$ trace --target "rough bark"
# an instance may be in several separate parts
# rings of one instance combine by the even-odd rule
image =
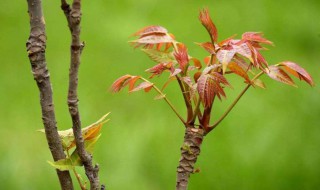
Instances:
[[[85,150],[84,141],[82,136],[80,115],[78,105],[78,97],[77,93],[78,83],[78,74],[80,63],[80,58],[81,54],[84,44],[80,40],[80,34],[81,10],[81,0],[74,0],[71,7],[65,0],[61,0],[61,7],[66,17],[71,34],[72,39],[71,46],[71,58],[69,74],[69,80],[68,101],[69,111],[72,119],[73,131],[75,137],[77,149],[80,158],[83,163],[85,170],[85,172],[90,182],[90,189],[95,190],[99,189],[100,184],[99,179],[98,173],[99,169],[98,165],[93,166],[92,160],[92,156]]]
[[[42,118],[48,145],[54,160],[55,161],[66,158],[60,140],[57,129],[53,102],[52,97],[53,94],[48,70],[46,64],[45,52],[46,46],[46,42],[45,23],[42,8],[41,0],[28,0],[28,11],[30,19],[30,35],[26,45],[27,47],[28,55],[31,65],[33,75],[39,89],[40,95],[40,101],[42,114]],[[72,180],[68,171],[62,171],[56,170],[59,178],[61,189],[66,190],[72,190],[73,188]]]
[[[195,128],[188,127],[186,130],[183,144],[181,148],[181,157],[179,162],[179,166],[177,168],[177,173],[176,190],[186,190],[188,186],[188,183],[190,175],[194,172],[194,166],[200,153],[200,150],[201,146],[204,136],[204,130]]]

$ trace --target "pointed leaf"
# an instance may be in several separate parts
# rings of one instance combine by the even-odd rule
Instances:
[[[212,40],[217,43],[218,35],[217,29],[210,17],[208,9],[203,9],[201,12],[200,10],[199,19],[210,35]]]
[[[124,83],[132,77],[133,76],[126,74],[128,75],[125,75],[119,78],[113,83],[111,87],[111,91],[115,93],[120,91],[124,86],[125,88],[125,85],[123,85],[127,83]]]
[[[212,106],[213,101],[215,96],[217,96],[220,100],[221,98],[221,96],[226,97],[225,93],[221,85],[219,84],[221,83],[227,86],[231,86],[230,85],[226,79],[220,74],[216,72],[212,72],[211,74],[207,74],[201,75],[197,82],[197,88],[200,98],[206,108]]]
[[[141,45],[150,45],[162,43],[171,43],[175,41],[168,35],[150,35],[148,36],[144,36],[136,40],[130,41],[128,42],[135,45],[137,45],[138,48]],[[152,48],[153,46],[150,47],[146,46],[148,48]]]
[[[228,64],[228,68],[234,73],[245,79],[247,82],[251,82],[250,81],[249,77],[246,71],[240,66],[235,62],[231,62]]]
[[[183,73],[185,73],[188,66],[189,60],[186,46],[185,45],[180,43],[177,47],[178,47],[176,53],[175,51],[174,56],[179,65],[180,68]]]
[[[160,51],[156,49],[146,49],[142,48],[144,49],[140,49],[144,52],[149,56],[151,60],[155,61],[157,63],[165,63],[172,62],[174,59],[174,57],[172,52],[166,52]]]
[[[263,35],[263,33],[259,32],[247,32],[242,35],[242,39],[243,39],[254,42],[262,43],[271,45],[274,44],[270,41],[262,37]]]
[[[294,82],[293,81],[288,74],[281,69],[281,68],[274,66],[269,66],[269,71],[267,73],[268,76],[273,79],[286,84],[293,86],[295,86]]]
[[[175,76],[182,72],[182,70],[178,68],[176,69],[174,69],[171,73],[170,77]]]
[[[267,88],[266,87],[264,83],[262,83],[264,82],[259,79],[255,79],[254,81],[251,81],[251,83],[253,86],[254,87],[259,87],[263,89]]]
[[[155,95],[154,100],[160,100],[166,97],[166,95],[164,94],[160,94],[156,96]]]
[[[154,35],[163,34],[163,35],[168,33],[167,29],[163,28],[165,27],[159,26],[148,26],[146,27],[145,27],[136,32],[137,33],[132,34],[132,36],[143,36]]]
[[[222,65],[223,69],[223,74],[226,70],[227,66],[234,56],[236,52],[234,49],[226,50],[225,50],[222,49],[217,52],[217,58]]]
[[[193,61],[195,67],[199,70],[202,68],[201,62],[197,59],[192,57],[188,59],[191,59],[189,60]]]
[[[206,42],[202,43],[195,43],[204,49],[211,54],[215,54],[215,49],[214,45],[210,42]]]
[[[303,80],[309,84],[310,86],[314,86],[314,83],[312,78],[310,74],[304,69],[297,64],[293,62],[288,61],[284,61],[279,64],[279,66],[283,66],[286,71],[288,71],[288,72],[301,80]]]
[[[160,63],[158,64],[153,67],[146,70],[148,72],[152,73],[152,76],[149,77],[152,78],[155,76],[160,75],[166,70],[170,70],[169,69],[167,66],[168,65],[164,63]]]
[[[129,92],[133,92],[138,91],[144,89],[148,89],[153,86],[153,84],[149,82],[143,82],[141,83],[136,87]]]
[[[55,162],[48,161],[49,164],[55,168],[61,171],[71,170],[72,169],[76,166],[81,166],[83,165],[79,156],[76,149],[75,149],[69,158],[59,160]],[[85,150],[89,152],[91,154],[93,154],[94,146],[101,135],[87,141],[85,141]]]

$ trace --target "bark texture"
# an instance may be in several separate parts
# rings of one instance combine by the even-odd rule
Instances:
[[[92,160],[92,156],[85,150],[84,141],[82,136],[80,115],[78,105],[78,96],[77,92],[78,86],[78,72],[79,70],[81,53],[84,45],[80,40],[80,34],[81,10],[81,0],[73,0],[71,7],[65,0],[61,0],[61,7],[66,17],[71,34],[72,39],[71,46],[71,57],[69,75],[69,79],[68,102],[69,110],[72,120],[73,132],[75,137],[77,149],[80,158],[83,163],[85,170],[85,172],[90,182],[90,190],[96,190],[100,188],[100,185],[98,173],[99,169],[98,165],[93,166]]]
[[[181,148],[181,157],[179,162],[179,166],[177,168],[177,173],[176,190],[186,190],[188,186],[188,183],[190,175],[194,172],[194,166],[200,153],[200,150],[201,146],[204,136],[204,130],[195,128],[187,127],[186,130],[183,144]]]
[[[66,158],[60,140],[57,129],[53,102],[52,97],[53,94],[48,70],[46,64],[45,52],[46,46],[46,42],[45,23],[42,8],[41,0],[28,0],[28,11],[30,19],[30,35],[26,45],[27,47],[28,56],[30,61],[33,75],[39,89],[40,95],[40,101],[42,114],[42,118],[48,145],[54,160],[55,161]],[[62,171],[56,170],[59,178],[61,189],[66,190],[72,190],[73,186],[69,171]]]

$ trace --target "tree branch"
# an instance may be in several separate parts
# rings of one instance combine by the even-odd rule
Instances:
[[[41,0],[27,0],[28,4],[28,11],[30,19],[30,35],[26,45],[27,47],[28,55],[31,65],[33,75],[39,89],[40,95],[40,100],[42,115],[43,124],[45,129],[46,138],[54,161],[66,158],[62,146],[58,133],[56,123],[54,108],[52,97],[53,94],[48,70],[46,64],[45,52],[46,46],[46,42],[45,23],[42,8]],[[66,190],[72,190],[73,186],[69,171],[62,171],[56,170],[59,178],[61,189]]]
[[[84,44],[80,40],[80,34],[81,10],[81,0],[74,0],[71,7],[65,0],[61,0],[61,9],[63,10],[66,17],[71,34],[72,39],[71,46],[71,58],[69,74],[69,80],[68,101],[69,111],[72,119],[73,127],[72,127],[76,142],[77,150],[80,158],[83,163],[85,170],[85,172],[90,182],[90,189],[95,190],[99,189],[100,184],[99,179],[98,173],[99,169],[98,165],[93,166],[92,157],[85,149],[83,137],[82,137],[80,116],[78,106],[78,97],[77,93],[78,83],[78,73],[80,62],[80,58],[81,54]]]

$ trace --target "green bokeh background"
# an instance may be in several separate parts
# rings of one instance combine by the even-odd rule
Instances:
[[[164,101],[153,101],[154,93],[146,94],[142,92],[112,94],[107,90],[117,77],[129,73],[147,76],[143,71],[153,64],[141,51],[132,49],[127,43],[129,35],[144,26],[157,24],[165,27],[188,46],[191,55],[201,58],[207,56],[205,52],[192,42],[209,41],[206,32],[197,19],[199,8],[208,7],[219,30],[219,38],[223,39],[234,34],[240,35],[246,31],[263,31],[266,37],[277,45],[264,54],[270,64],[285,60],[291,60],[301,64],[313,76],[315,83],[319,85],[320,39],[320,2],[316,0],[258,0],[218,0],[214,1],[178,0],[147,1],[125,0],[97,0],[83,2],[82,39],[86,42],[79,75],[79,94],[82,122],[85,127],[111,110],[110,120],[103,130],[101,139],[97,144],[94,159],[100,166],[100,179],[111,190],[150,190],[175,189],[175,172],[179,157],[179,149],[183,139],[183,127]],[[320,115],[319,86],[312,88],[304,83],[297,81],[299,88],[290,87],[276,82],[266,77],[262,77],[267,86],[267,90],[251,89],[217,129],[205,139],[197,165],[201,170],[200,174],[192,175],[189,189],[246,190],[268,190],[272,189],[309,190],[320,189],[320,130],[319,119]],[[0,125],[1,129],[0,148],[0,179],[1,189],[58,189],[59,185],[55,171],[45,162],[51,158],[44,135],[35,131],[42,127],[38,90],[32,76],[25,46],[29,31],[29,24],[26,1],[2,1],[0,8]],[[70,36],[64,16],[59,7],[59,1],[43,1],[47,30],[47,60],[54,92],[54,100],[59,130],[72,127],[66,102],[68,78]],[[227,91],[227,100],[217,104],[214,113],[216,119],[231,101],[243,88],[244,84],[234,79],[230,79],[235,89]],[[173,83],[166,91],[168,96],[182,114],[185,114],[181,95]],[[162,84],[165,78],[155,80]]]

